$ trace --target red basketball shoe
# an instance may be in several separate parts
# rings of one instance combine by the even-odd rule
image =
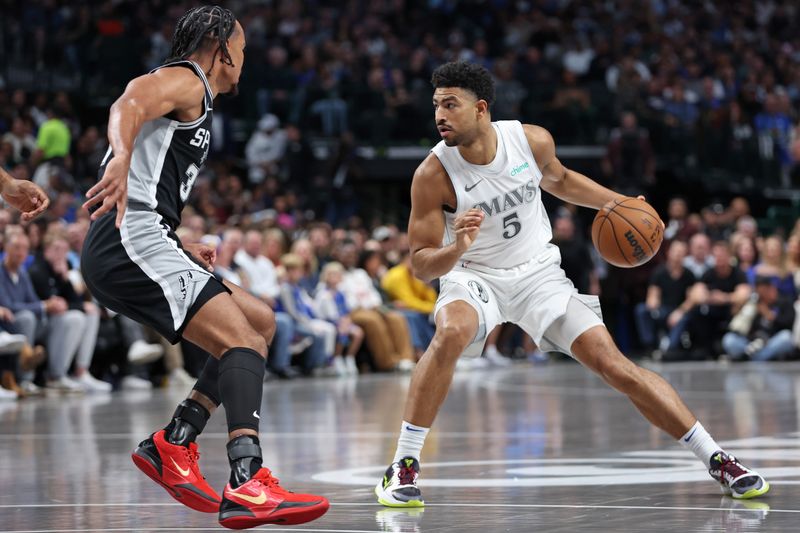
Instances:
[[[131,455],[135,465],[149,477],[164,487],[173,498],[190,508],[201,512],[212,513],[219,511],[220,497],[209,485],[201,473],[198,464],[199,456],[196,443],[190,443],[188,447],[171,444],[165,440],[165,430],[160,430],[141,442]]]
[[[263,467],[249,480],[234,490],[229,483],[225,488],[219,510],[219,523],[228,529],[244,529],[266,524],[295,525],[311,521],[323,515],[329,509],[329,502],[325,497],[308,494],[295,494],[280,487],[278,479],[273,477],[269,469]]]

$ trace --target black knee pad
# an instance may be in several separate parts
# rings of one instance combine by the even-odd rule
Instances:
[[[263,388],[263,380],[265,372],[265,360],[259,353],[249,348],[232,348],[219,359],[219,375],[218,382],[220,397],[225,408],[229,432],[239,429],[250,429],[258,431],[260,417],[259,413],[261,404]]]

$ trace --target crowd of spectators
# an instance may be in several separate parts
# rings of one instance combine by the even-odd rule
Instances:
[[[797,105],[800,101],[800,40],[791,30],[800,13],[793,2],[586,1],[518,2],[227,2],[246,27],[248,47],[239,98],[221,99],[215,110],[211,157],[197,180],[178,235],[186,242],[204,241],[218,248],[216,274],[242,286],[276,310],[277,329],[267,366],[277,378],[411,369],[433,336],[431,317],[437,290],[412,277],[403,223],[362,218],[348,176],[357,173],[356,145],[433,141],[429,79],[432,68],[452,58],[479,62],[491,70],[498,84],[494,119],[516,118],[550,127],[559,143],[605,144],[601,178],[625,195],[653,186],[666,166],[676,175],[699,169],[712,178],[716,169],[786,182],[800,157]],[[21,395],[41,393],[40,386],[66,391],[107,390],[111,385],[143,389],[160,381],[188,384],[205,357],[193,345],[171,346],[137,324],[94,305],[79,277],[80,249],[89,221],[79,207],[107,150],[104,125],[108,106],[131,78],[160,64],[168,52],[172,25],[189,4],[178,2],[0,2],[0,164],[17,178],[34,180],[50,194],[52,206],[42,221],[21,226],[12,212],[0,209],[0,367],[3,389]],[[670,201],[663,252],[643,268],[623,272],[600,261],[586,238],[585,221],[569,206],[551,209],[555,243],[560,247],[565,271],[581,292],[600,294],[608,326],[627,353],[663,358],[714,357],[765,359],[792,357],[800,337],[792,328],[800,278],[800,232],[792,228],[762,236],[744,198],[736,198],[727,206],[714,202],[693,214],[684,198]],[[484,356],[471,364],[508,364],[509,355],[547,360],[518,328],[502,327],[491,333]],[[336,139],[323,162],[316,159],[311,140]]]
[[[581,230],[573,207],[562,205],[552,214],[554,242],[561,251],[563,268],[580,292],[600,295],[608,326],[629,355],[665,360],[688,359],[777,360],[794,358],[800,345],[800,322],[794,313],[800,291],[800,223],[781,234],[760,235],[745,198],[737,197],[727,206],[711,205],[700,213],[690,213],[683,197],[670,200],[663,249],[652,261],[634,270],[617,269],[601,261]],[[243,287],[275,310],[277,327],[267,364],[272,377],[290,379],[300,376],[352,376],[371,371],[410,371],[435,333],[431,317],[437,294],[436,288],[415,278],[410,267],[407,234],[394,225],[337,227],[314,220],[286,229],[275,216],[254,217],[223,223],[204,217],[189,205],[178,233],[184,243],[203,242],[217,248],[216,274]],[[134,322],[97,307],[83,286],[79,271],[81,243],[89,225],[86,212],[69,208],[61,218],[50,212],[34,223],[20,225],[9,210],[0,211],[2,254],[0,269],[0,347],[4,389],[22,395],[42,393],[40,386],[66,392],[111,390],[111,382],[127,388],[148,388],[162,380],[183,385],[190,383],[205,355],[188,343],[173,348]],[[517,327],[505,324],[491,333],[482,358],[464,360],[463,366],[508,365],[513,359],[548,360]],[[155,361],[170,347],[163,363]]]
[[[633,112],[650,137],[662,167],[696,176],[700,169],[734,172],[738,180],[766,174],[784,186],[800,157],[797,105],[800,100],[800,40],[794,30],[800,22],[800,8],[792,0],[764,0],[740,2],[698,2],[687,0],[540,0],[524,2],[421,1],[343,2],[239,1],[222,2],[235,11],[246,32],[248,45],[239,97],[225,106],[215,133],[216,150],[233,155],[267,113],[305,133],[338,138],[346,134],[378,146],[393,142],[428,143],[435,136],[431,115],[429,78],[434,67],[455,58],[481,63],[493,72],[497,83],[496,119],[520,119],[549,127],[560,144],[606,144],[622,112]],[[0,28],[0,85],[81,91],[87,96],[83,110],[99,105],[91,114],[96,121],[129,79],[159,65],[168,54],[173,23],[192,3],[186,2],[89,0],[78,2],[51,1],[5,2]],[[277,169],[271,167],[272,156],[267,151],[251,156],[250,178],[259,182]],[[622,143],[637,141],[622,128]],[[46,110],[39,106],[35,120],[41,123]],[[273,120],[266,120],[258,128],[269,128]]]

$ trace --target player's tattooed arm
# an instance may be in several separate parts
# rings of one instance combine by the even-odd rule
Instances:
[[[456,239],[452,244],[442,247],[441,243],[445,228],[442,206],[446,204],[455,206],[455,196],[449,185],[450,181],[442,165],[436,156],[430,154],[418,167],[413,178],[411,190],[412,206],[409,224],[409,238],[414,275],[428,282],[450,271],[464,252],[469,248],[478,234],[484,214],[478,210],[469,210],[457,216],[455,220]]]
[[[108,139],[114,155],[107,165],[102,179],[87,192],[88,201],[83,204],[86,209],[96,205],[100,205],[92,216],[93,220],[117,207],[116,226],[120,226],[127,204],[127,177],[131,161],[134,142],[144,123],[173,112],[177,113],[202,108],[205,89],[203,83],[191,70],[183,68],[166,68],[134,79],[127,86],[125,91],[111,107],[108,126]]]
[[[621,195],[601,185],[582,174],[566,168],[559,160],[556,155],[555,143],[550,133],[542,127],[527,124],[523,127],[533,154],[543,175],[540,185],[542,189],[567,202],[581,206],[599,209],[609,201]]]

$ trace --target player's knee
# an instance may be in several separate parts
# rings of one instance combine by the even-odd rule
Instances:
[[[476,333],[473,327],[465,321],[447,321],[437,327],[435,336],[437,336],[441,342],[448,346],[456,347],[460,348],[459,353],[472,341]]]
[[[252,327],[244,328],[237,334],[237,339],[231,343],[232,345],[228,348],[241,347],[249,348],[265,356],[267,351],[267,341],[264,335],[258,332]],[[274,324],[273,326],[273,334],[274,332]]]
[[[267,345],[271,344],[275,334],[276,328],[276,320],[274,312],[271,309],[267,308],[263,316],[263,324],[261,328],[260,332],[263,336],[265,340]]]
[[[267,345],[271,344],[273,338],[276,330],[276,315],[268,305],[262,304],[246,313],[247,318],[250,325],[257,333],[263,337]]]

